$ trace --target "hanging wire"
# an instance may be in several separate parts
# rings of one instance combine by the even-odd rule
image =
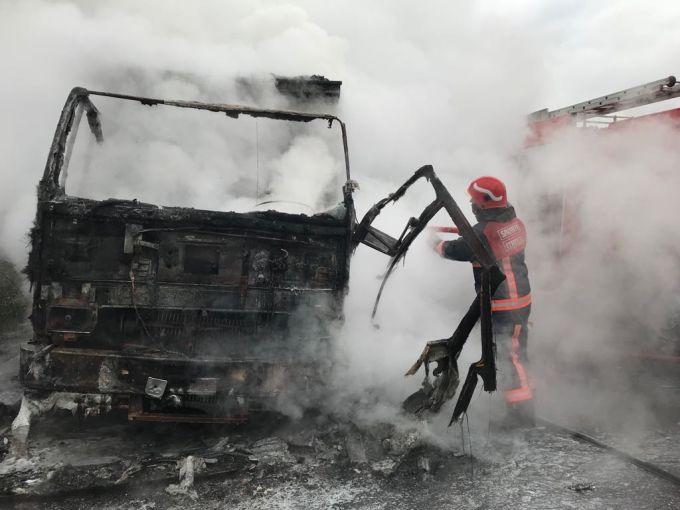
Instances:
[[[470,460],[471,476],[472,480],[474,480],[474,461],[472,449],[472,442],[470,429],[469,422],[469,416],[467,412],[465,414],[465,418],[467,426],[468,438],[468,444],[470,456]]]
[[[488,448],[491,438],[491,423],[492,401],[492,395],[490,392],[488,395],[488,421],[487,436],[486,441],[485,448]]]
[[[255,199],[256,206],[259,202],[259,125],[257,117],[255,120],[256,148],[256,201]]]
[[[131,301],[137,318],[142,327],[145,334],[149,340],[153,341],[155,340],[148,328],[140,313],[136,302],[135,295],[136,290],[135,279],[135,275],[132,269],[129,272],[130,283],[131,287]]]

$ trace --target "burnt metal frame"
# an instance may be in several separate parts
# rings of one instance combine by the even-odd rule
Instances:
[[[477,320],[481,318],[481,336],[482,352],[481,359],[471,365],[454,410],[450,424],[458,420],[467,409],[477,384],[477,376],[481,377],[485,391],[494,392],[497,386],[496,377],[495,344],[493,336],[491,309],[491,298],[499,285],[505,280],[505,276],[451,195],[436,175],[431,165],[424,165],[396,191],[374,205],[366,214],[355,230],[353,244],[354,248],[368,237],[373,239],[366,244],[392,256],[380,287],[373,309],[373,316],[375,316],[381,295],[387,280],[412,243],[429,222],[441,209],[445,209],[458,229],[460,235],[472,251],[477,261],[482,266],[480,290],[456,329],[449,338],[429,343],[418,362],[406,373],[411,376],[426,361],[428,350],[436,344],[444,346],[448,354],[448,363],[453,367]],[[400,240],[395,240],[370,226],[386,205],[399,199],[405,194],[409,187],[422,178],[426,179],[434,188],[436,198],[426,207],[418,218],[411,218],[406,226]],[[376,238],[382,239],[385,250],[373,245]]]
[[[139,102],[146,106],[163,105],[222,113],[232,118],[238,118],[240,114],[258,118],[265,118],[297,122],[309,122],[315,120],[327,120],[329,129],[335,121],[340,125],[343,146],[346,180],[350,182],[350,168],[346,127],[343,121],[334,115],[297,112],[284,110],[262,109],[239,105],[216,103],[205,103],[196,101],[170,100],[97,91],[91,91],[81,87],[74,87],[69,94],[60,117],[50,150],[43,177],[40,183],[39,200],[49,200],[65,193],[58,182],[67,152],[67,140],[78,118],[77,111],[79,107],[85,108],[89,125],[98,142],[103,142],[103,137],[97,109],[90,100],[88,96],[99,96]],[[345,196],[352,191],[351,186],[345,186]]]
[[[347,209],[347,229],[346,272],[349,271],[352,233],[355,217],[352,194],[356,185],[351,179],[346,124],[335,115],[298,112],[284,110],[262,109],[239,105],[222,103],[205,103],[196,101],[170,100],[98,91],[91,91],[82,87],[74,87],[69,94],[60,115],[48,156],[44,172],[38,186],[37,198],[38,202],[35,223],[36,227],[41,225],[45,207],[53,208],[52,201],[57,201],[66,196],[65,188],[60,182],[61,173],[68,160],[70,149],[69,135],[77,128],[84,109],[89,126],[98,143],[102,143],[104,139],[97,108],[90,100],[90,96],[99,96],[138,102],[146,106],[163,105],[222,113],[234,119],[243,114],[252,117],[307,123],[316,120],[326,120],[330,129],[335,121],[340,125],[343,148],[346,181],[342,189],[344,202]],[[42,238],[34,239],[28,266],[25,271],[31,279],[34,286],[34,302],[41,289],[41,280],[33,281],[32,273],[37,261],[42,259]],[[134,203],[135,201],[113,199],[100,202],[108,205]]]
[[[63,182],[73,139],[83,113],[87,116],[89,127],[97,141],[101,143],[104,139],[97,109],[90,100],[90,96],[102,96],[139,102],[144,105],[151,106],[161,104],[183,108],[201,109],[225,114],[232,118],[238,118],[241,114],[250,116],[297,122],[308,122],[318,119],[327,121],[329,129],[336,120],[341,129],[347,181],[343,187],[344,200],[347,210],[345,221],[346,241],[344,252],[346,259],[344,272],[348,272],[351,253],[352,228],[355,221],[352,196],[353,184],[349,179],[350,173],[346,127],[342,121],[334,115],[306,113],[278,110],[260,109],[228,104],[217,104],[157,99],[93,91],[77,87],[70,92],[62,109],[48,156],[44,172],[38,187],[38,202],[29,264],[25,271],[30,276],[34,290],[33,307],[41,294],[43,271],[31,268],[42,268],[43,246],[43,235],[41,231],[45,215],[70,202],[73,197],[67,196]],[[137,205],[136,201],[110,199],[85,206],[90,214],[103,205]],[[248,221],[257,221],[261,216],[263,221],[271,221],[272,215],[268,212],[241,215],[230,213],[234,216],[248,216]],[[280,215],[284,221],[300,215],[291,215],[283,213],[276,213],[277,219]],[[55,344],[49,344],[46,348],[40,351],[36,356],[54,348]],[[348,279],[346,274],[343,278],[345,291]],[[192,210],[195,215],[202,211]]]

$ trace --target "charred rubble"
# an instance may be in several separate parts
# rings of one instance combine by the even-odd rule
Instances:
[[[219,428],[200,428],[198,433],[189,433],[188,424],[178,428],[134,429],[103,416],[89,420],[87,427],[78,432],[64,426],[51,431],[37,424],[31,458],[8,457],[7,436],[0,443],[0,455],[4,461],[0,466],[0,505],[4,502],[60,497],[70,498],[93,491],[119,491],[155,487],[172,498],[197,499],[195,484],[207,478],[246,478],[257,483],[284,470],[291,470],[302,475],[319,469],[334,473],[362,471],[378,478],[434,472],[442,459],[459,457],[462,453],[441,451],[429,445],[420,429],[399,427],[386,423],[366,425],[311,411],[300,420],[289,421],[278,415],[262,415],[246,427],[224,425]],[[55,415],[49,428],[69,421],[68,415]]]

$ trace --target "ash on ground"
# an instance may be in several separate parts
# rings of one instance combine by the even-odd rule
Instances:
[[[298,421],[272,416],[238,427],[155,424],[130,424],[115,416],[93,418],[77,428],[71,415],[47,417],[34,429],[28,459],[4,458],[0,466],[0,505],[21,509],[64,509],[107,508],[113,509],[214,508],[254,509],[275,508],[414,508],[429,504],[434,508],[678,508],[680,493],[672,484],[653,477],[590,446],[540,427],[480,437],[465,438],[465,446],[446,448],[434,447],[419,428],[398,428],[389,424],[361,425],[312,412]]]

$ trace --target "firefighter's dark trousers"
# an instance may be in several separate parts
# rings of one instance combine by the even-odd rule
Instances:
[[[510,312],[494,312],[492,317],[494,334],[497,349],[498,389],[503,392],[506,402],[510,407],[522,403],[528,403],[533,400],[533,392],[531,387],[527,370],[528,360],[527,353],[528,331],[528,321],[531,307],[529,306]]]

